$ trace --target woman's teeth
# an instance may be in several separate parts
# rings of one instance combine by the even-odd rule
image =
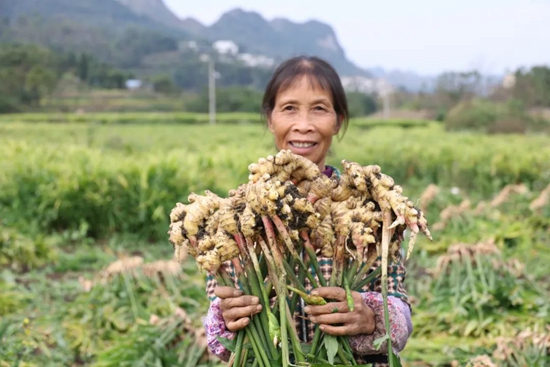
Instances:
[[[291,142],[291,146],[292,145],[298,148],[307,148],[311,147],[316,144],[314,143],[307,143]]]

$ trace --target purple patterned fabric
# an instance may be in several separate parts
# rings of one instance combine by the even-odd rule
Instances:
[[[206,332],[208,347],[211,352],[222,360],[227,362],[231,356],[231,352],[222,345],[217,339],[218,336],[229,339],[234,339],[235,334],[227,329],[222,314],[220,306],[220,299],[218,298],[211,302],[207,315],[202,319]]]
[[[355,352],[360,355],[365,355],[387,353],[387,342],[383,343],[378,351],[373,346],[375,340],[385,335],[386,331],[384,324],[384,312],[383,299],[381,293],[370,292],[362,293],[363,299],[366,305],[374,312],[376,325],[373,334],[349,337],[350,345]],[[412,324],[409,306],[398,298],[392,296],[388,296],[388,305],[391,329],[392,349],[396,354],[405,348],[406,343],[412,332]]]

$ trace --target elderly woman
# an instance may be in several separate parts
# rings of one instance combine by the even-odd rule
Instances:
[[[346,95],[338,75],[331,65],[317,57],[295,57],[284,62],[277,68],[266,88],[262,105],[269,129],[273,135],[277,149],[287,149],[314,162],[324,174],[330,177],[333,173],[339,175],[337,168],[324,164],[334,136],[346,129],[348,122],[348,111]],[[328,334],[348,337],[358,363],[372,363],[377,367],[384,366],[388,363],[386,341],[378,351],[373,345],[375,339],[385,335],[383,299],[381,293],[381,283],[379,278],[363,288],[363,292],[352,292],[356,306],[351,312],[346,306],[344,289],[336,287],[322,287],[315,289],[318,295],[334,301],[322,306],[307,306],[296,310],[296,322],[301,342],[311,342],[315,324]],[[211,302],[208,313],[204,320],[210,350],[222,360],[227,361],[231,353],[217,340],[218,336],[233,339],[235,332],[245,327],[250,321],[251,316],[260,312],[262,308],[258,297],[246,295],[236,288],[220,286],[210,276],[207,280],[207,293]],[[391,264],[388,271],[389,287],[389,304],[392,344],[393,350],[397,353],[404,348],[412,330],[410,305],[403,284],[406,272],[401,259]],[[319,253],[318,259],[325,277],[329,278],[332,270],[331,259],[322,257]],[[374,271],[380,264],[378,259],[369,271]],[[310,289],[311,285],[306,278],[306,288]]]

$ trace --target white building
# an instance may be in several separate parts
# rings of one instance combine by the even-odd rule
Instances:
[[[240,60],[250,67],[265,67],[269,68],[274,66],[276,61],[272,58],[268,57],[264,55],[255,55],[246,53],[238,55],[238,59]]]
[[[392,92],[394,88],[390,83],[383,79],[374,79],[366,77],[360,76],[354,76],[350,77],[342,77],[341,79],[343,86],[346,91],[359,92],[368,94],[372,94],[374,93],[382,95],[387,94]]]
[[[504,78],[502,82],[502,86],[506,89],[510,89],[514,87],[516,82],[516,78],[514,74],[507,74]]]
[[[216,52],[222,55],[233,55],[233,56],[237,55],[239,51],[239,47],[238,46],[235,42],[228,40],[217,40],[219,41],[214,42],[212,46]]]
[[[143,82],[141,80],[135,79],[128,79],[130,80],[126,80],[125,85],[128,90],[135,90],[139,89],[143,86]]]

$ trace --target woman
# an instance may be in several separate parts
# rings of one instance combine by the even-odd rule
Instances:
[[[334,69],[323,60],[313,57],[295,57],[284,62],[276,70],[266,88],[262,107],[267,119],[268,127],[274,137],[277,149],[290,149],[293,153],[306,157],[319,166],[320,170],[329,176],[339,173],[336,168],[324,164],[334,136],[347,127],[348,115],[346,96],[339,77]],[[383,302],[381,294],[381,283],[378,279],[359,292],[353,292],[356,307],[351,311],[347,308],[344,289],[335,287],[321,287],[314,290],[318,295],[327,299],[340,300],[323,306],[306,306],[297,311],[296,323],[301,341],[311,342],[315,323],[327,334],[349,336],[350,344],[360,363],[373,363],[376,367],[387,364],[387,348],[386,341],[378,351],[373,346],[374,340],[385,335]],[[219,336],[232,339],[235,332],[245,327],[250,321],[251,316],[260,312],[262,307],[257,297],[245,295],[235,288],[218,286],[213,278],[207,278],[207,293],[211,301],[208,314],[204,320],[210,350],[222,360],[227,361],[231,353],[215,338]],[[389,286],[389,302],[392,344],[395,353],[403,349],[412,331],[410,307],[403,283],[406,272],[403,264],[401,260],[390,265],[388,272]],[[319,255],[319,259],[326,280],[330,278],[332,261]],[[379,267],[380,262],[376,260],[371,271]],[[312,288],[306,279],[306,289]]]

